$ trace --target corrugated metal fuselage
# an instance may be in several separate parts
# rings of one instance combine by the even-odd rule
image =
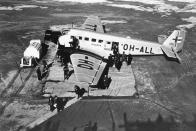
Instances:
[[[79,45],[81,49],[85,50],[90,51],[97,54],[101,54],[102,56],[112,54],[112,45],[115,43],[119,44],[118,45],[119,53],[122,54],[123,54],[123,52],[128,55],[128,54],[135,55],[158,55],[163,54],[163,53],[160,47],[161,45],[158,43],[147,41],[136,39],[129,38],[111,35],[103,33],[99,33],[88,31],[76,29],[72,29],[67,33],[71,36],[75,36],[79,41]]]

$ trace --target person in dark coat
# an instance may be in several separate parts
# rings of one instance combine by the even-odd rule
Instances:
[[[78,96],[79,99],[79,93],[80,87],[76,85],[75,84],[74,89],[75,92]]]
[[[41,71],[39,66],[36,71],[37,72],[37,76],[39,81],[42,80],[42,76]]]
[[[108,77],[108,75],[104,75],[103,81],[104,83],[104,87],[107,88],[108,88],[111,82],[111,77]]]
[[[57,102],[57,98],[58,98],[56,94],[54,97],[54,106],[56,109],[57,105],[56,107]]]
[[[124,60],[127,64],[126,55],[124,51],[122,55],[122,61],[121,59],[122,63]]]
[[[71,37],[72,41],[70,42],[69,42],[71,47],[74,49],[77,49],[79,44],[79,42],[77,38],[73,36]]]
[[[133,58],[131,54],[129,54],[127,58],[127,65],[130,65],[132,61]]]
[[[74,89],[76,94],[78,95],[78,98],[82,97],[84,95],[85,91],[85,89],[83,88],[80,89],[80,87],[76,85],[75,85]]]
[[[64,73],[64,80],[69,78],[69,69],[67,64],[66,64],[63,69]]]
[[[108,63],[109,67],[112,67],[114,63],[114,60],[112,55],[110,54],[108,57]]]
[[[116,55],[119,53],[118,44],[119,43],[113,42],[112,45],[113,54]]]
[[[58,96],[56,101],[57,107],[57,112],[59,112],[63,110],[64,108],[64,106],[63,99],[59,97]]]
[[[116,55],[118,54],[118,49],[117,45],[115,45],[113,50],[113,54]]]
[[[115,66],[118,70],[119,71],[120,71],[122,64],[121,60],[120,62],[120,57],[121,56],[117,55],[115,57]]]
[[[79,93],[79,97],[82,97],[84,95],[85,91],[85,89],[83,88],[81,88]]]
[[[55,109],[54,105],[55,101],[54,100],[54,96],[53,98],[50,94],[48,105],[49,103],[50,109],[50,111],[53,111]]]

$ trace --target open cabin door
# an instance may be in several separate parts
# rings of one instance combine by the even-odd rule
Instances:
[[[104,49],[106,50],[113,51],[113,53],[114,55],[118,53],[119,51],[119,42],[112,42],[106,41],[104,44]]]
[[[112,50],[114,55],[117,55],[119,52],[119,42],[112,42]]]
[[[107,50],[111,51],[112,49],[112,43],[108,41],[104,42],[104,49]]]

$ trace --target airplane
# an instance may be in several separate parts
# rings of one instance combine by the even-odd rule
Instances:
[[[148,56],[163,55],[168,58],[170,58],[176,60],[180,63],[181,59],[177,53],[181,52],[184,44],[185,39],[186,31],[183,29],[174,30],[171,35],[167,37],[162,35],[163,36],[159,36],[159,43],[137,39],[134,38],[117,36],[106,33],[104,24],[103,26],[98,16],[89,16],[81,28],[73,28],[68,31],[65,35],[59,37],[59,44],[67,48],[74,47],[74,48],[78,48],[81,50],[85,50],[96,54],[108,59],[109,55],[114,55],[118,54],[122,55],[122,54],[134,56]],[[75,47],[71,44],[75,42],[76,43],[76,47]]]
[[[160,35],[158,38],[159,43],[136,39],[134,38],[118,36],[106,33],[105,26],[101,22],[98,16],[89,16],[86,20],[82,26],[75,28],[70,28],[68,31],[67,29],[65,34],[59,37],[58,42],[58,50],[63,52],[66,57],[68,53],[69,58],[64,59],[70,59],[70,63],[72,64],[76,78],[80,82],[88,83],[91,87],[95,86],[96,87],[105,88],[109,87],[104,83],[109,83],[109,79],[108,75],[109,67],[113,67],[114,63],[119,72],[122,64],[122,59],[124,55],[128,65],[131,64],[132,56],[145,56],[160,55],[164,55],[165,57],[172,58],[180,62],[181,58],[177,54],[182,50],[185,39],[186,31],[182,29],[174,30],[170,36]]]

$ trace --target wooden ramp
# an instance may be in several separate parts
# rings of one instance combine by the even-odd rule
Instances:
[[[88,89],[88,84],[84,83],[80,83],[77,81],[75,76],[74,73],[70,76],[68,80],[64,80],[64,76],[63,67],[58,61],[55,61],[50,69],[50,72],[46,82],[44,92],[45,92],[44,96],[47,97],[50,95],[56,95],[60,97],[75,97],[76,95],[74,91],[74,86],[77,85],[82,88]],[[70,65],[69,68],[69,69],[73,71],[73,69]]]
[[[64,81],[64,75],[63,66],[61,66],[61,63],[60,63],[56,61],[55,61],[49,71],[50,72],[48,77],[47,80],[48,81],[57,82]]]
[[[135,79],[132,70],[131,65],[127,66],[126,63],[123,63],[123,64],[120,71],[119,71],[114,67],[110,68],[109,73],[109,75],[112,79],[112,81],[108,89],[104,89],[90,88],[89,91],[89,95],[88,92],[85,93],[84,96],[89,96],[87,95],[94,96],[132,96],[136,91],[134,87],[135,85]],[[63,68],[60,63],[56,61],[51,68],[49,76],[45,85],[45,91],[44,89],[45,95],[43,96],[48,97],[50,94],[55,95],[56,95],[60,97],[75,97],[76,95],[74,91],[74,86],[77,85],[81,88],[83,88],[87,91],[88,91],[88,84],[86,83],[82,83],[78,82],[74,74],[74,72],[69,78],[69,79],[64,81],[63,70]],[[69,68],[72,69],[72,67]]]
[[[120,71],[118,71],[115,67],[111,67],[109,70],[109,75],[112,79],[112,80],[108,89],[98,90],[99,89],[90,91],[90,96],[131,96],[136,92],[135,87],[135,79],[132,70],[131,65],[127,66],[126,63],[123,63],[123,64]]]

